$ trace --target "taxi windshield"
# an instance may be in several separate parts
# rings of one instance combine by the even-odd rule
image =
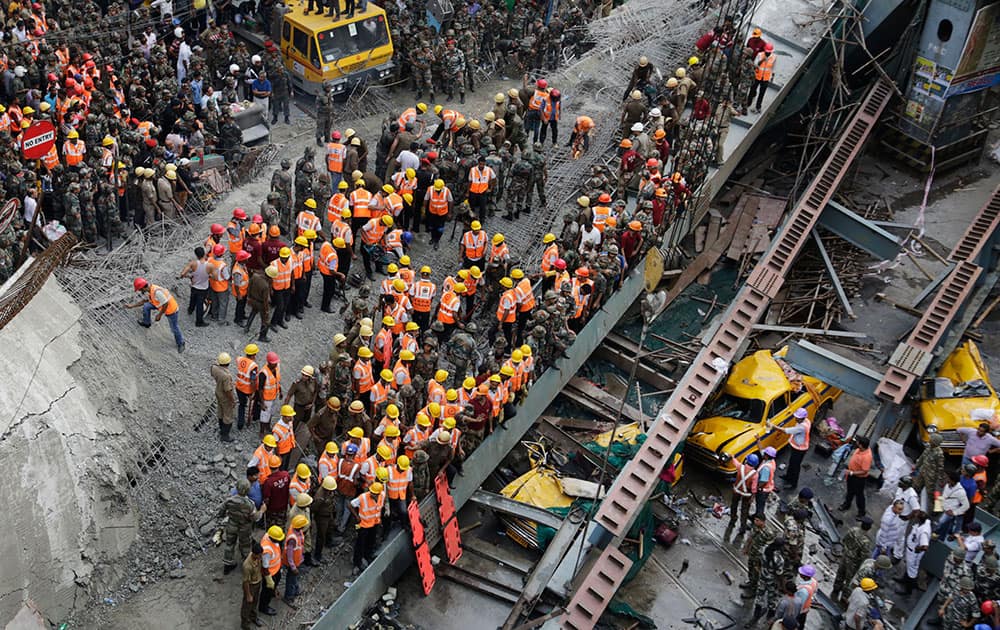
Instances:
[[[377,15],[370,18],[346,24],[318,33],[317,38],[323,62],[333,62],[346,57],[369,51],[374,48],[388,44],[389,40],[385,17],[381,15]]]
[[[714,401],[709,410],[703,417],[722,417],[749,422],[761,422],[764,415],[765,403],[760,400],[740,398],[729,394],[722,394]]]

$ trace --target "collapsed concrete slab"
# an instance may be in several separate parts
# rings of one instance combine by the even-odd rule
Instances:
[[[52,276],[34,297],[0,333],[0,373],[4,374],[0,395],[0,454],[0,493],[9,534],[0,538],[0,625],[14,620],[25,602],[31,600],[49,621],[59,621],[80,601],[88,597],[94,565],[119,558],[135,539],[138,522],[127,496],[129,486],[118,454],[130,450],[117,448],[125,436],[120,418],[103,414],[92,404],[85,385],[73,374],[83,353],[79,336],[81,311]]]

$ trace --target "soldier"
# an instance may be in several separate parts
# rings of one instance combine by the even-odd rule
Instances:
[[[892,562],[889,556],[881,554],[875,558],[868,558],[864,560],[850,582],[848,589],[853,592],[863,579],[868,578],[878,582],[886,582],[892,567]]]
[[[97,242],[99,238],[107,234],[107,228],[99,232],[98,230],[99,226],[105,226],[104,221],[99,222],[94,203],[94,195],[93,184],[90,178],[90,169],[80,170],[80,176],[82,180],[78,194],[81,216],[85,238],[92,242]]]
[[[224,112],[222,116],[222,124],[219,131],[219,140],[217,144],[217,150],[224,155],[227,163],[231,166],[235,167],[242,161],[243,157],[242,130],[234,121],[228,112]]]
[[[333,102],[333,92],[325,85],[323,91],[316,96],[317,107],[315,137],[316,146],[322,146],[331,136],[334,109]]]
[[[437,349],[438,345],[436,339],[428,337],[423,340],[423,351],[417,354],[413,366],[413,375],[422,378],[424,383],[429,383],[433,378],[439,362],[439,353]]]
[[[766,612],[770,613],[777,605],[780,586],[787,571],[785,566],[789,563],[786,559],[787,550],[784,538],[778,536],[760,552],[760,573],[754,598],[754,609],[751,622],[748,626],[755,624]]]
[[[261,517],[266,510],[266,504],[262,505],[260,509],[256,509],[254,503],[247,495],[250,489],[250,484],[248,480],[242,479],[237,482],[235,494],[228,496],[216,514],[217,519],[228,518],[223,528],[225,547],[223,556],[224,568],[224,574],[230,574],[238,565],[234,556],[236,546],[239,542],[240,557],[246,557],[250,551],[253,526]]]
[[[505,121],[506,136],[512,147],[517,146],[523,153],[527,148],[527,135],[524,130],[523,120],[517,111],[517,107],[513,105],[508,105]]]
[[[860,524],[851,528],[842,539],[842,552],[834,583],[834,587],[831,596],[835,598],[840,594],[844,592],[847,585],[847,580],[855,574],[863,559],[870,556],[872,549],[872,542],[867,534],[873,524],[872,518],[866,515],[860,519]]]
[[[785,517],[784,524],[784,536],[786,541],[785,556],[787,562],[783,580],[794,580],[797,567],[801,566],[804,552],[806,522],[809,516],[809,511],[799,508],[788,512]]]
[[[996,598],[1000,590],[1000,572],[998,572],[998,558],[994,555],[987,555],[982,558],[975,572],[975,593],[979,601],[983,601]]]
[[[744,599],[753,598],[758,588],[761,576],[761,570],[762,552],[776,537],[767,525],[766,516],[763,512],[757,512],[753,518],[750,533],[741,551],[748,557],[748,581],[739,585],[746,591],[740,595]]]
[[[528,202],[532,185],[532,176],[534,172],[534,165],[529,159],[530,154],[521,153],[511,168],[509,184],[507,195],[507,212],[503,218],[509,220],[513,220],[519,218],[521,211],[528,212]]]
[[[470,92],[474,93],[474,74],[475,70],[478,66],[478,58],[479,44],[475,34],[471,28],[462,28],[457,25],[456,28],[462,30],[458,37],[458,44],[464,54],[465,62],[464,75]]]
[[[414,79],[416,83],[416,89],[417,93],[414,99],[419,101],[422,98],[425,88],[428,92],[428,100],[434,101],[434,89],[432,71],[432,65],[434,64],[435,58],[430,47],[425,41],[419,50],[414,53],[411,63],[414,69]]]
[[[476,366],[475,356],[477,352],[477,344],[474,336],[478,329],[475,323],[468,323],[464,329],[460,329],[451,336],[448,344],[449,358],[454,367],[452,374],[456,383],[460,383],[469,373],[470,366],[475,374]]]
[[[947,630],[960,630],[971,627],[979,615],[979,605],[973,592],[974,586],[973,578],[964,575],[958,582],[957,592],[953,592],[938,609],[938,613],[943,619],[943,627]]]
[[[532,194],[537,188],[540,205],[544,208],[547,204],[545,190],[548,175],[547,168],[547,162],[543,152],[543,148],[541,142],[536,142],[533,146],[533,151],[528,154],[528,159],[532,166],[532,175],[528,190],[526,204],[526,212],[530,213],[532,202]]]
[[[417,449],[411,462],[413,474],[413,489],[415,497],[419,501],[432,492],[434,476],[429,466],[429,457],[426,451],[422,449]]]
[[[279,216],[290,216],[291,212],[293,182],[291,171],[291,163],[288,159],[283,159],[280,164],[280,169],[276,169],[272,175],[270,187],[271,192],[277,195],[274,199]],[[273,199],[269,194],[268,199]]]
[[[944,563],[938,589],[936,601],[938,605],[937,618],[927,621],[928,625],[941,625],[944,614],[941,612],[960,591],[960,581],[967,578],[971,579],[973,575],[972,567],[965,560],[965,552],[960,548],[955,548]]]
[[[290,103],[292,96],[292,87],[291,78],[284,64],[274,64],[272,69],[268,71],[267,77],[273,87],[270,95],[272,118],[271,123],[276,124],[278,120],[278,116],[279,112],[283,114],[284,125],[290,124]]]
[[[447,47],[445,52],[443,61],[445,69],[444,76],[448,103],[453,100],[455,88],[458,87],[461,105],[465,103],[465,73],[466,61],[465,56],[461,49],[456,47],[456,42],[453,38],[447,41]]]
[[[63,195],[63,208],[64,212],[63,223],[67,230],[83,240],[84,237],[83,226],[78,195],[80,186],[78,182],[71,182],[66,193]]]
[[[928,498],[933,501],[934,496],[942,490],[947,480],[944,469],[944,453],[941,447],[943,437],[939,434],[931,434],[928,445],[917,459],[915,465],[915,473],[913,477],[913,488],[919,493],[923,490],[927,491]]]
[[[294,186],[295,190],[294,205],[295,212],[283,213],[281,218],[283,226],[289,227],[293,216],[301,209],[303,208],[306,200],[311,198],[315,198],[315,167],[312,161],[309,160],[303,163],[301,170],[296,172]]]
[[[109,182],[105,181],[101,181],[98,188],[98,194],[95,199],[96,210],[99,220],[103,222],[105,232],[109,229],[112,236],[124,236],[125,231],[120,219],[119,213],[118,202],[115,187]],[[133,209],[138,213],[145,213],[141,203]]]

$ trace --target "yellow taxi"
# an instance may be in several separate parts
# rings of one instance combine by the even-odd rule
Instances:
[[[997,414],[1000,409],[1000,400],[990,382],[987,369],[976,344],[971,341],[967,341],[952,352],[942,364],[935,378],[925,379],[921,384],[920,400],[917,406],[917,418],[918,436],[922,443],[927,444],[931,434],[936,433],[943,437],[942,446],[948,454],[961,454],[964,448],[964,442],[956,429],[963,427],[975,428],[982,422],[990,422],[997,429]]]
[[[703,417],[696,422],[686,440],[685,453],[694,461],[709,468],[727,473],[735,473],[734,457],[740,459],[757,450],[757,438],[762,448],[773,447],[778,451],[787,445],[789,436],[778,428],[795,426],[797,421],[792,414],[799,408],[805,408],[811,420],[827,417],[833,403],[841,394],[841,390],[820,380],[797,372],[783,360],[787,347],[773,353],[768,350],[760,350],[736,363],[722,386],[707,405]],[[774,428],[769,430],[767,426],[768,420]]]

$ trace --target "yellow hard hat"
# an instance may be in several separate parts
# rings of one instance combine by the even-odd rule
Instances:
[[[308,507],[312,504],[313,500],[309,494],[305,492],[300,492],[295,499],[295,505],[300,508],[304,508]]]
[[[277,268],[273,265],[269,265],[265,270],[265,275],[272,279],[278,277],[278,272]]]
[[[425,103],[421,102],[420,102],[416,104],[416,109],[422,113],[424,113],[427,111],[428,107]]]
[[[484,119],[487,123],[491,123],[495,121],[496,120],[496,116],[494,112],[493,111],[489,111],[484,115]]]
[[[365,346],[361,346],[358,351],[358,357],[367,359],[373,356],[372,350]]]
[[[689,66],[695,65],[700,63],[699,57],[695,56],[691,56],[688,61]]]
[[[520,363],[523,359],[523,354],[520,349],[515,348],[511,353],[511,361],[515,363]]]
[[[408,204],[411,204],[413,201],[413,196],[411,193],[407,192],[402,195],[403,200]]]
[[[279,542],[283,541],[285,537],[284,533],[280,526],[276,525],[272,525],[267,531],[267,535],[273,540]]]
[[[176,180],[177,176],[175,171],[171,170],[167,170],[169,171],[166,171],[165,176],[168,180]]]
[[[454,293],[465,293],[467,290],[466,284],[459,282],[454,284],[453,289]]]
[[[364,405],[361,400],[356,400],[351,402],[349,406],[349,410],[353,413],[359,413],[364,411]],[[359,437],[363,436],[363,429]]]
[[[364,430],[360,427],[355,426],[348,431],[348,435],[353,438],[364,438]],[[360,402],[359,400],[354,402]]]
[[[405,455],[402,455],[397,458],[397,465],[400,470],[407,470],[410,466],[410,461],[409,457]]]
[[[508,289],[512,288],[513,286],[513,282],[511,278],[507,277],[503,277],[500,281],[500,284],[504,287]]]
[[[341,180],[339,184],[338,185],[338,190],[346,190],[350,187],[347,181]]]
[[[579,206],[584,207],[589,207],[590,203],[590,199],[587,195],[583,195],[577,198],[577,202]]]
[[[263,437],[262,442],[264,445],[273,448],[277,447],[277,441],[273,434],[268,434]]]
[[[315,368],[310,365],[304,365],[300,371],[301,374],[307,376],[311,377],[315,375]]]
[[[384,444],[380,444],[377,449],[377,454],[384,459],[389,459],[392,455],[392,449],[388,446]]]
[[[299,514],[292,518],[291,523],[292,528],[297,529],[302,529],[308,526],[309,522],[308,518],[304,514]]]
[[[457,400],[458,396],[457,391],[453,388],[451,388],[446,391],[446,400],[450,402]]]
[[[387,315],[383,317],[382,322],[384,326],[391,327],[395,325],[395,321],[393,317],[388,315]]]
[[[74,129],[67,134],[68,139],[78,139],[79,137],[79,133]]]
[[[508,365],[503,365],[500,370],[500,374],[504,376],[512,377],[515,375],[515,371],[512,367]]]
[[[431,417],[436,418],[440,417],[441,413],[441,408],[439,403],[435,402],[430,402],[427,407],[429,413]]]
[[[390,383],[393,379],[393,375],[392,371],[387,369],[383,369],[380,373],[380,378]]]
[[[419,270],[421,274],[430,274],[433,272],[432,271],[431,267],[427,265],[423,265]]]
[[[397,291],[402,292],[406,290],[406,283],[400,278],[393,279],[392,288]]]
[[[311,475],[311,471],[308,465],[304,463],[299,463],[296,467],[296,476],[303,478],[309,478]]]
[[[439,105],[435,105],[434,110],[433,110],[436,115],[439,115],[443,110],[443,106]]]
[[[309,240],[317,239],[317,232],[313,229],[306,229],[303,233],[304,237]]]
[[[403,266],[409,266],[411,262],[411,260],[409,256],[404,254],[399,259],[399,264]]]
[[[434,377],[436,381],[440,383],[445,381],[448,377],[449,373],[444,369],[440,369],[435,372]]]
[[[359,330],[359,335],[363,337],[369,337],[373,335],[373,330],[372,326],[362,325]]]
[[[390,418],[394,419],[399,417],[400,413],[398,406],[391,403],[386,406],[386,415]]]
[[[114,144],[114,139],[110,136],[105,136],[102,140],[102,146],[110,146]]]
[[[452,430],[456,425],[456,421],[454,417],[447,417],[442,421],[442,425],[447,429]]]
[[[326,403],[328,407],[334,410],[339,410],[341,407],[341,400],[336,396],[331,396],[327,399]]]
[[[515,88],[510,88],[508,91],[508,95],[513,98],[517,98],[519,95],[518,90]]]
[[[291,405],[283,405],[280,410],[280,415],[286,417],[293,417],[297,414],[294,409]]]
[[[337,486],[336,479],[333,475],[328,475],[323,479],[322,486],[325,490],[331,491],[336,490]]]
[[[465,126],[467,122],[465,118],[461,116],[459,116],[456,121],[454,125],[458,128],[461,128]]]
[[[350,209],[346,208],[341,211],[341,218],[345,219],[353,217],[352,216]]]
[[[528,357],[532,356],[532,350],[530,346],[526,344],[521,346],[520,350],[521,352],[524,357]]]
[[[299,236],[295,238],[294,243],[302,247],[308,247],[308,241],[305,236]]]
[[[355,135],[356,131],[352,128],[347,128],[344,133],[344,134],[346,138],[350,138]]]
[[[389,476],[389,472],[387,468],[383,466],[379,466],[376,470],[376,477],[380,482],[384,483],[388,480]]]
[[[399,267],[395,264],[397,263],[390,263],[387,265],[387,269],[388,273],[393,274],[398,273],[399,269]]]
[[[369,488],[369,491],[373,494],[381,494],[383,491],[383,484],[379,482],[373,482]]]
[[[307,198],[304,203],[305,206],[311,209],[316,209],[317,205],[316,201],[312,198]]]
[[[675,74],[676,78],[681,79],[686,77],[686,69],[682,68],[677,68],[675,72]]]
[[[400,352],[400,360],[407,361],[411,361],[415,360],[415,356],[413,352],[409,349],[405,349]],[[416,325],[415,322],[410,322],[406,325],[412,324]]]
[[[515,268],[511,270],[510,276],[514,280],[519,280],[524,278],[524,271],[519,268]]]
[[[412,168],[407,168],[405,171],[405,175],[407,179],[411,179],[415,177],[416,173],[416,171]]]
[[[499,374],[494,374],[490,376],[489,381],[495,383],[501,383],[502,381]]]
[[[433,183],[433,185],[436,190],[442,190],[445,184],[443,180],[443,179],[436,179]]]
[[[556,236],[552,233],[548,233],[543,236],[543,243],[548,244],[553,242],[556,240]]]
[[[465,389],[473,389],[476,385],[475,378],[470,376],[464,379],[462,384]]]
[[[384,184],[382,187],[383,192],[390,194],[394,192],[395,192],[395,190],[393,186],[389,184]]]
[[[251,356],[255,355],[259,352],[259,348],[255,343],[251,343],[246,345],[244,349],[244,354]]]
[[[391,438],[400,436],[400,430],[395,424],[391,424],[386,427],[385,431],[385,435]]]
[[[498,245],[504,242],[505,238],[503,234],[501,233],[497,233],[492,237],[492,241],[494,245]]]
[[[392,227],[394,223],[394,218],[390,215],[383,215],[381,218],[382,223],[387,227]]]
[[[333,241],[333,247],[341,249],[346,247],[346,243],[342,237],[336,237]]]
[[[291,254],[291,250],[287,247],[282,247],[279,251],[279,257],[284,258],[288,258]]]
[[[875,590],[877,587],[877,583],[871,578],[866,577],[861,580],[859,585],[864,592],[869,592]]]
[[[457,273],[458,277],[462,279],[463,282],[469,279],[469,271],[465,269],[460,269]]]
[[[364,184],[363,177],[363,173],[359,170],[354,170],[351,174],[351,179],[357,183]]]
[[[478,280],[482,277],[482,272],[478,266],[474,265],[470,267],[469,272],[472,277]]]
[[[449,442],[451,438],[451,433],[447,430],[440,430],[437,435],[437,442],[441,444],[445,444]]]
[[[494,102],[498,104],[506,102],[505,101],[505,95],[502,93],[497,93],[494,97]]]
[[[471,230],[476,231],[481,230],[482,226],[481,222],[477,220],[475,220],[471,222],[470,226]]]
[[[231,357],[229,353],[223,352],[217,356],[217,364],[221,366],[228,366],[231,362]]]
[[[425,427],[432,425],[430,418],[426,414],[422,413],[418,413],[416,419],[417,425]]]
[[[325,448],[325,452],[329,454],[334,455],[339,453],[339,447],[335,442],[331,441],[326,443]]]

